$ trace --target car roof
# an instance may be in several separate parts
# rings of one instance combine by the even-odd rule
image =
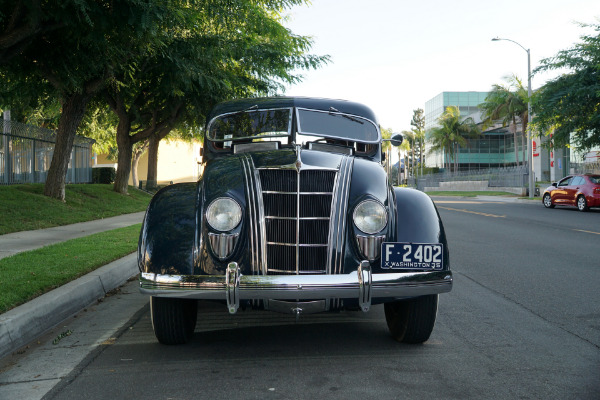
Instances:
[[[242,111],[257,106],[257,109],[264,109],[294,107],[304,108],[317,110],[328,111],[333,108],[339,112],[359,116],[371,120],[378,126],[378,122],[374,112],[368,107],[363,104],[344,100],[306,97],[264,97],[262,98],[251,98],[231,100],[219,104],[214,107],[207,119],[207,123],[217,116],[223,114],[231,112]]]

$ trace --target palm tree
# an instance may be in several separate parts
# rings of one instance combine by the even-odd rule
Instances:
[[[528,116],[528,99],[527,88],[524,87],[521,80],[515,75],[505,78],[508,84],[506,86],[494,84],[491,90],[483,103],[478,106],[482,111],[483,123],[483,127],[487,128],[499,119],[504,127],[512,123],[515,128],[513,132],[516,161],[517,166],[519,166],[519,159],[516,126],[518,117],[521,121],[522,127],[521,146],[525,152],[524,139],[524,135],[527,130]],[[523,162],[525,162],[525,155],[523,155]]]
[[[443,151],[447,157],[448,170],[449,169],[453,161],[455,173],[458,169],[458,155],[459,147],[466,147],[468,144],[467,138],[474,137],[481,133],[471,116],[461,120],[459,107],[454,106],[448,106],[445,111],[438,119],[439,126],[432,129],[431,134],[431,139],[432,145],[429,152]]]
[[[412,131],[404,130],[400,133],[404,136],[404,140],[400,148],[406,151],[406,153],[411,152],[411,156],[410,171],[414,177],[414,167],[415,153],[414,155],[415,147],[415,135]],[[408,170],[408,164],[405,159],[405,170]]]

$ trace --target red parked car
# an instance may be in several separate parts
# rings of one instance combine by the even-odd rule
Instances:
[[[553,208],[557,205],[562,205],[575,206],[581,211],[586,211],[591,207],[600,207],[600,175],[584,174],[586,175],[576,175],[568,176],[559,181],[554,183],[544,191],[542,201],[545,207],[549,208]]]

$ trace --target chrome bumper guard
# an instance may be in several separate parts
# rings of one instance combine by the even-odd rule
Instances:
[[[449,292],[452,288],[452,273],[448,271],[424,271],[372,274],[369,261],[362,261],[354,273],[334,275],[242,275],[237,263],[229,263],[225,275],[166,275],[147,273],[140,273],[140,292],[153,296],[221,300],[226,300],[229,313],[236,313],[240,300],[268,299],[289,300],[315,300],[329,298],[358,298],[360,308],[365,312],[369,310],[372,298],[404,298]]]

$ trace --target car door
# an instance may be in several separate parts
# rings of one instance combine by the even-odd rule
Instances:
[[[566,192],[566,202],[574,206],[576,205],[576,200],[577,196],[580,192],[581,186],[585,184],[585,179],[580,176],[575,176],[565,190]]]
[[[567,198],[567,190],[573,178],[572,176],[567,176],[569,177],[564,178],[558,182],[556,190],[551,192],[552,196],[552,200],[554,203],[563,204],[568,201]]]

